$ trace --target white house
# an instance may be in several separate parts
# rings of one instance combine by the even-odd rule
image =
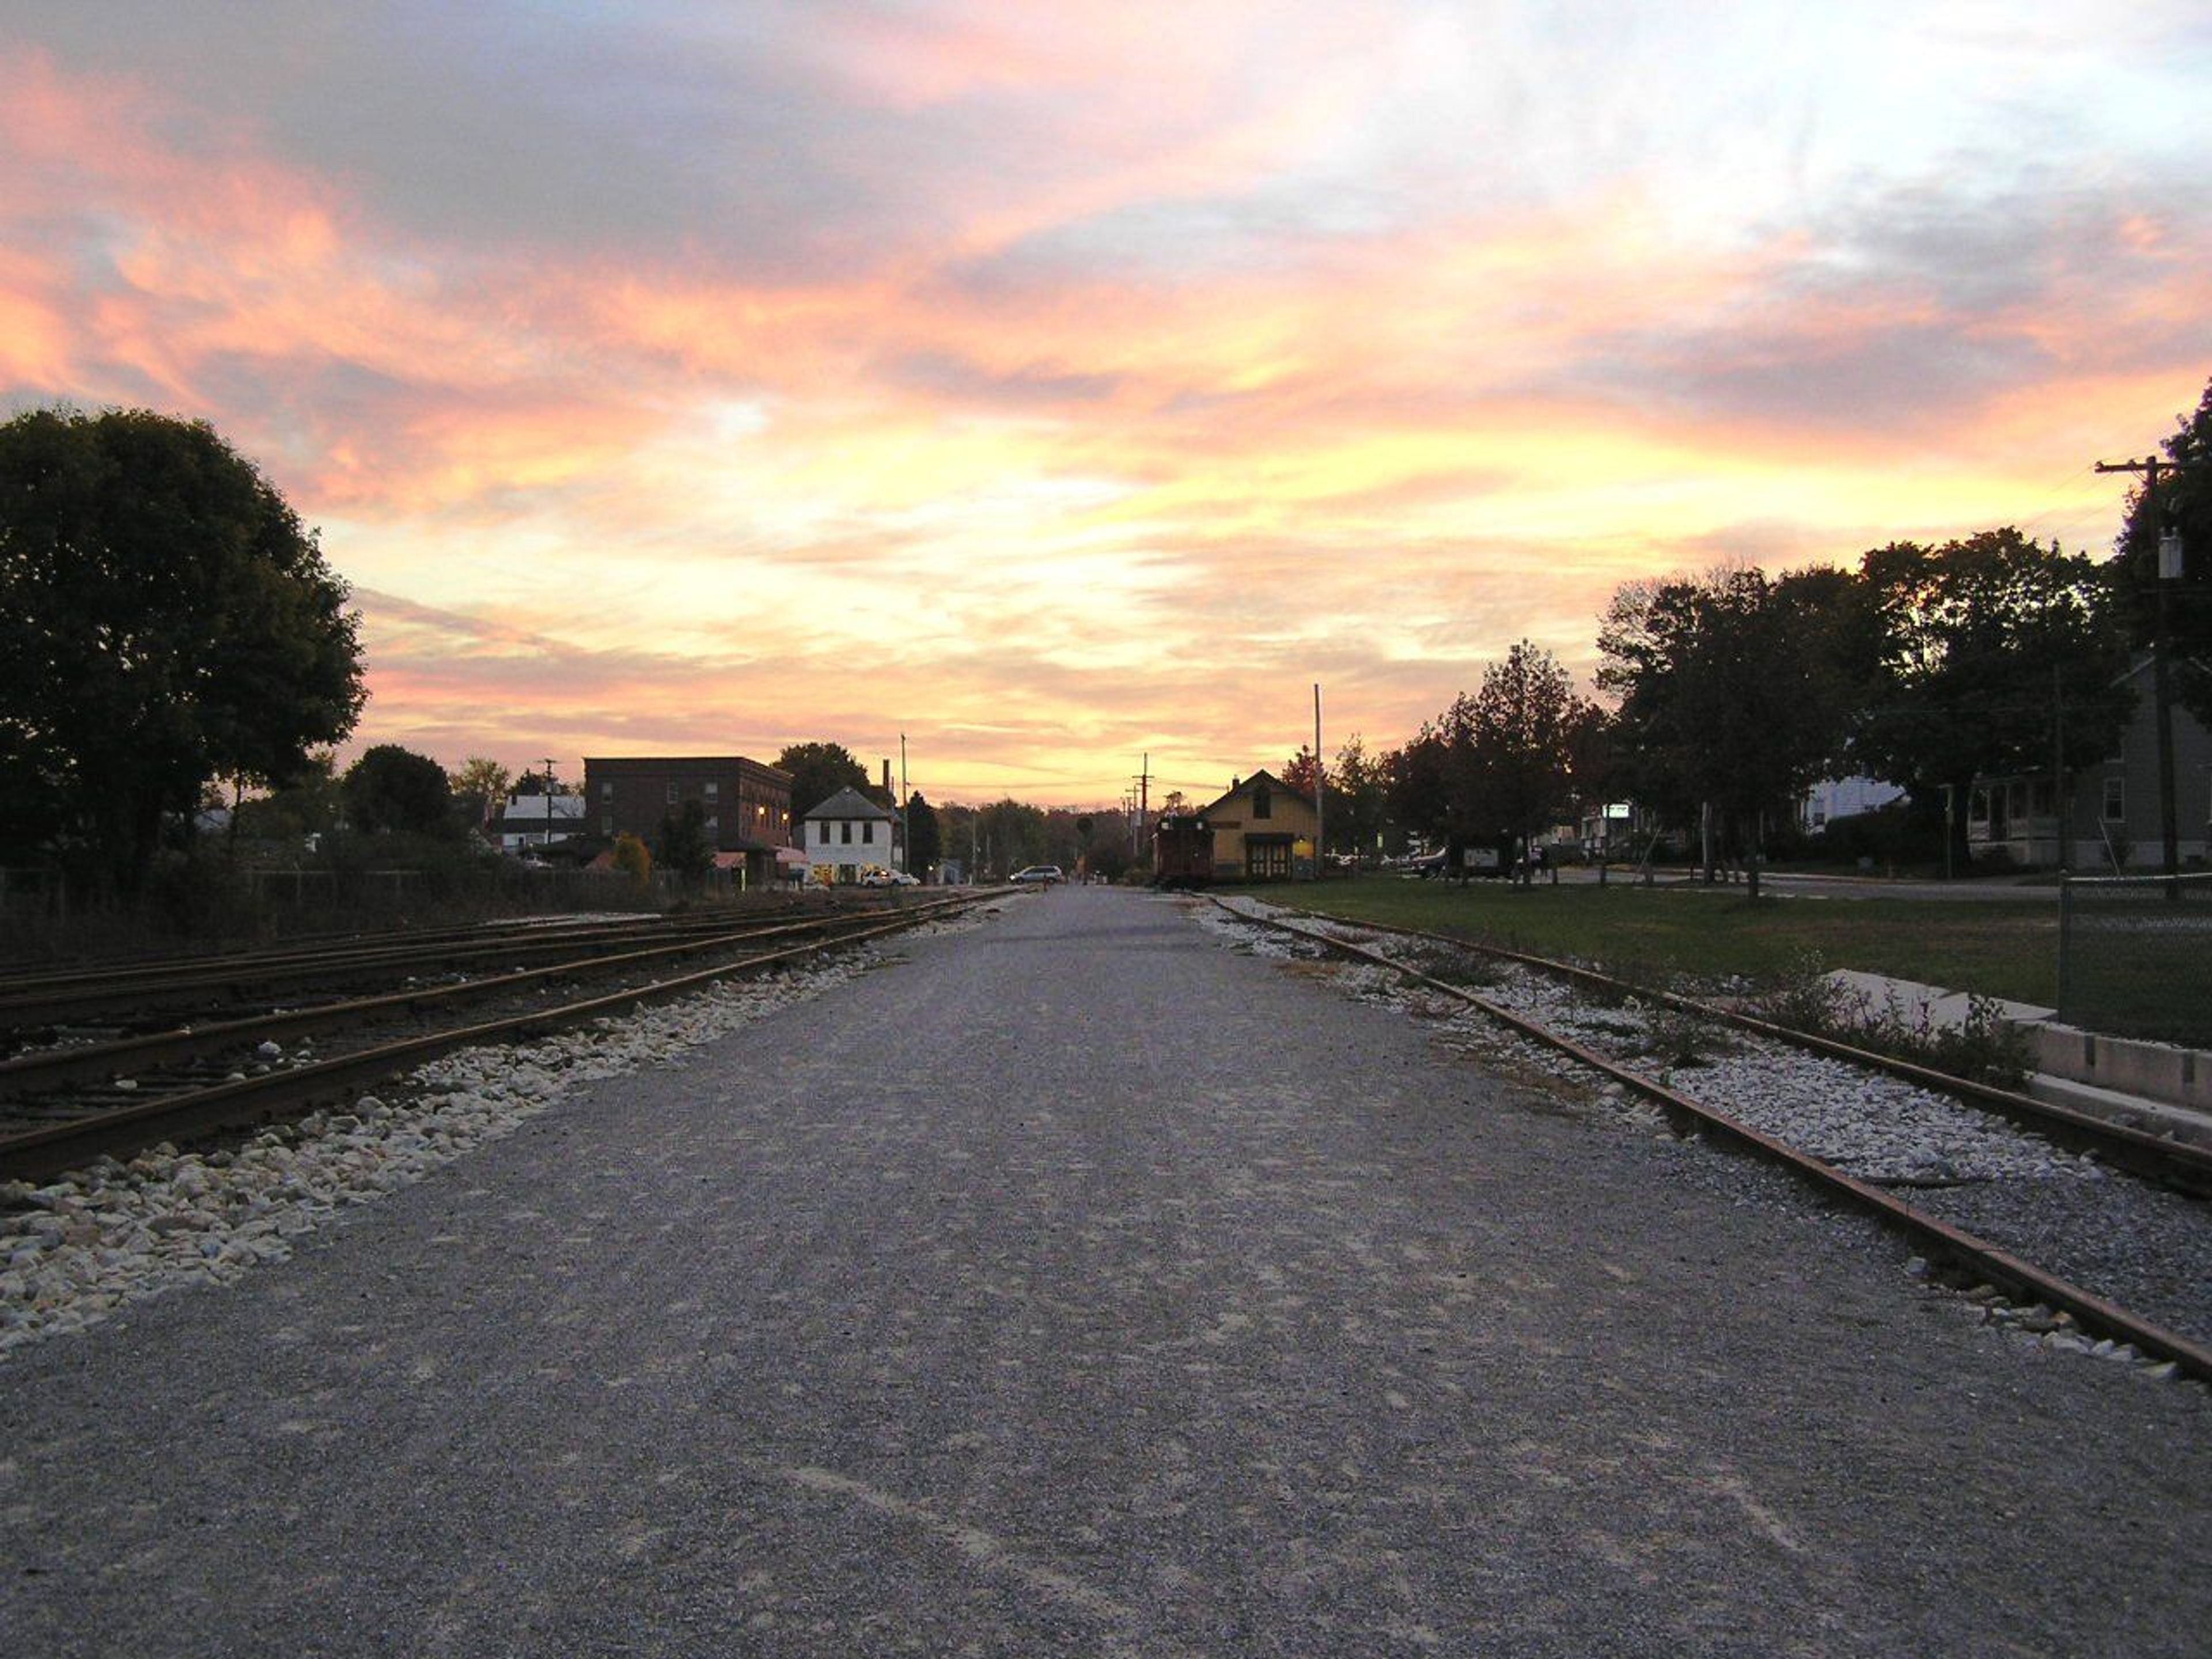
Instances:
[[[1906,792],[1897,785],[1863,775],[1855,775],[1844,778],[1824,780],[1812,787],[1799,801],[1800,828],[1814,834],[1823,831],[1831,821],[1870,812],[1903,799]]]
[[[512,794],[506,801],[495,826],[501,849],[513,854],[563,842],[584,832],[586,827],[585,797],[580,794],[556,794],[550,797],[541,794]]]
[[[856,880],[862,871],[872,866],[890,869],[900,867],[900,849],[897,846],[898,815],[848,787],[807,811],[802,817],[803,847],[813,872],[830,871],[829,875],[816,873],[813,879],[848,883]]]

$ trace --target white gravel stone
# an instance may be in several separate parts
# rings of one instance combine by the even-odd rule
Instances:
[[[821,994],[884,959],[878,949],[863,946],[828,963],[764,979],[714,982],[699,993],[520,1047],[462,1049],[428,1063],[380,1095],[362,1095],[343,1110],[320,1110],[232,1149],[188,1154],[165,1142],[122,1164],[107,1158],[41,1187],[1,1182],[0,1359],[13,1347],[95,1323],[118,1308],[183,1285],[234,1280],[261,1261],[284,1260],[295,1240],[350,1206],[407,1186],[513,1130],[582,1083],[681,1060],[689,1051],[781,1008]],[[1000,912],[994,907],[916,932],[959,932]],[[265,1060],[281,1058],[283,1050],[269,1042],[258,1051]]]
[[[2212,1223],[2201,1206],[2122,1175],[2006,1121],[1905,1081],[1642,1000],[1599,1001],[1585,989],[1509,962],[1467,952],[1483,980],[1474,994],[1826,1163],[1872,1185],[1909,1188],[1911,1202],[2200,1341],[2212,1332],[2212,1285],[2196,1266],[2212,1252]],[[1331,977],[1349,994],[1440,1022],[1449,1041],[1492,1066],[1558,1085],[1640,1129],[1663,1126],[1657,1107],[1608,1076],[1387,969],[1340,957]],[[2095,1351],[2063,1310],[2010,1309],[1996,1288],[1981,1285],[1962,1297],[1984,1316],[2071,1352]],[[1349,942],[1418,971],[1434,971],[1449,945],[1285,915],[1293,925]],[[1313,948],[1206,905],[1194,912],[1200,925],[1235,948],[1279,957]],[[1231,900],[1241,915],[1281,915],[1261,901]],[[1698,1060],[1681,1065],[1673,1054],[1686,1027]],[[2123,1344],[2098,1353],[2154,1369]],[[1907,1271],[1946,1297],[1920,1260]]]

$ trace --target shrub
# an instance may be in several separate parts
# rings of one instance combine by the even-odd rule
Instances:
[[[642,841],[635,835],[625,832],[617,837],[612,851],[612,861],[615,868],[629,875],[635,886],[641,890],[650,884],[653,868],[652,854]]]

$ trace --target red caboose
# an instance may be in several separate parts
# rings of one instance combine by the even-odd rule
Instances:
[[[1188,887],[1208,884],[1213,878],[1212,830],[1202,813],[1161,813],[1155,824],[1154,885],[1164,887]]]

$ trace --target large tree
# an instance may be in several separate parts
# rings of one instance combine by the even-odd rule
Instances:
[[[311,748],[340,740],[352,730],[363,701],[356,620],[310,532],[270,483],[208,426],[137,410],[86,415],[34,410],[0,425],[0,836],[59,857],[77,878],[128,890],[139,884],[157,846],[164,814],[189,811],[214,777],[259,787],[280,784],[303,768]]]
[[[1328,786],[1326,831],[1331,844],[1362,854],[1376,852],[1386,817],[1388,779],[1382,757],[1369,756],[1360,733],[1353,732],[1340,748]]]
[[[907,827],[907,870],[924,877],[942,860],[944,842],[937,810],[917,791],[908,798]]]
[[[866,771],[855,757],[841,744],[829,742],[807,742],[788,745],[777,757],[774,765],[792,775],[792,819],[795,825],[807,811],[848,787],[866,792],[870,786]]]
[[[349,822],[355,830],[373,833],[398,833],[443,837],[452,835],[459,827],[447,775],[434,759],[395,744],[379,744],[368,749],[344,775],[343,792]]]
[[[702,880],[714,867],[714,845],[707,830],[703,805],[696,799],[684,800],[678,810],[663,817],[651,852],[655,866],[673,872],[690,881]]]
[[[1523,639],[1511,647],[1505,660],[1487,665],[1472,707],[1471,754],[1488,813],[1496,826],[1531,847],[1544,827],[1561,816],[1571,804],[1571,744],[1588,707],[1574,690],[1571,679],[1550,653]]]
[[[1716,813],[1724,839],[1751,848],[1808,785],[1840,763],[1871,666],[1865,596],[1847,573],[1820,568],[1772,580],[1753,568],[1626,585],[1616,592],[1601,629],[1599,685],[1619,697],[1612,748],[1621,774],[1638,798],[1674,823],[1687,825],[1708,805]]]
[[[2162,588],[2174,696],[2203,723],[2212,727],[2212,385],[2209,385],[2198,406],[2161,445],[2168,466],[2160,468],[2155,491],[2140,486],[2132,493],[2111,574],[2123,597],[2131,641],[2140,649],[2148,649],[2158,632]],[[2158,550],[2161,533],[2179,536],[2184,568],[2179,579],[2165,580],[2159,576]]]
[[[1958,868],[1968,860],[1966,793],[1978,775],[2048,771],[2057,738],[2077,763],[2107,755],[2132,706],[2133,694],[2120,680],[2128,657],[2126,636],[2102,574],[2088,557],[2041,547],[2013,527],[1980,532],[1935,548],[1900,542],[1867,552],[1860,572],[1880,625],[1880,678],[1855,748],[1874,774],[1908,786],[1924,799],[1952,799],[1950,856]]]

